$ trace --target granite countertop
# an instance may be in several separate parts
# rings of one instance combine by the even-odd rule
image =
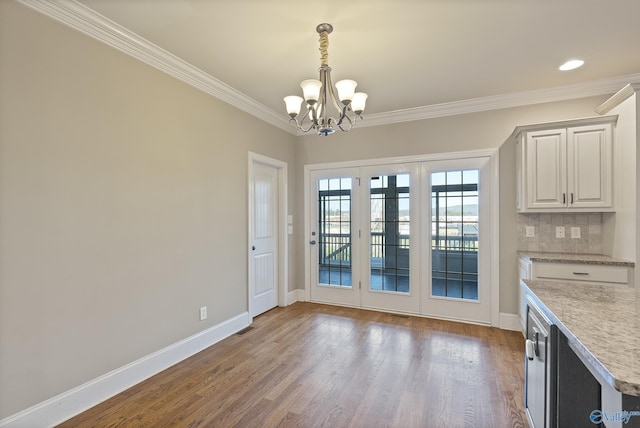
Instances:
[[[546,262],[588,264],[600,265],[619,266],[634,267],[635,263],[627,260],[619,259],[604,255],[588,254],[562,253],[538,252],[532,252],[522,251],[518,254],[528,258],[533,262]]]
[[[640,290],[624,286],[608,285],[599,285],[568,282],[522,280],[532,294],[532,299],[549,319],[562,331],[574,348],[608,384],[618,391],[629,395],[640,396]]]

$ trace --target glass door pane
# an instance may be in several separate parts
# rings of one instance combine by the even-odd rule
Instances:
[[[410,219],[410,174],[404,174],[375,176],[370,178],[370,196],[369,200],[370,224],[370,277],[369,286],[372,291],[384,291],[400,293],[410,293],[409,253]]]
[[[352,288],[352,244],[351,240],[352,222],[351,204],[352,200],[352,178],[330,178],[318,180],[318,226],[318,283],[325,286]]]
[[[431,174],[432,248],[431,296],[478,301],[478,245],[479,227],[478,204],[478,185],[479,169],[435,172]]]

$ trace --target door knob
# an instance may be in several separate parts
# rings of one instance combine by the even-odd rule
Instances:
[[[527,357],[529,360],[533,360],[535,357],[536,352],[535,351],[535,343],[531,340],[527,339],[526,342],[525,353]]]
[[[315,240],[311,240],[309,243],[312,245],[315,245],[316,243],[316,241]]]
[[[256,247],[254,246],[253,245],[251,249],[254,251],[256,250]]]

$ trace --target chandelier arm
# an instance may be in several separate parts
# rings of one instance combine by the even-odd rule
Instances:
[[[350,117],[345,113],[343,118],[338,122],[337,126],[344,132],[349,132],[353,126],[355,122],[355,119],[353,119]],[[344,129],[342,125],[343,121],[346,117],[346,119],[349,125],[347,129]],[[345,106],[345,110],[346,112],[346,108]]]
[[[313,129],[317,126],[317,122],[314,122],[310,114],[312,112],[312,108],[309,108],[305,114],[299,119],[296,117],[297,118],[292,118],[289,122],[294,121],[295,124],[297,128],[306,133],[307,133],[312,129]],[[309,118],[309,127],[305,129],[304,127],[305,125],[305,120]]]
[[[328,68],[326,72],[326,92],[328,92],[331,99],[331,102],[338,112],[341,112],[341,116],[343,113],[343,107],[336,96],[334,90],[331,78],[331,68]]]
[[[300,124],[296,118],[290,118],[289,123],[299,129],[303,129],[302,128]]]
[[[313,125],[317,125],[318,120],[317,113],[317,107],[315,107],[319,104],[312,105],[314,106],[309,105],[308,108],[307,112],[304,117],[309,117],[309,119],[312,123]]]
[[[307,133],[313,129],[317,128],[316,127],[313,123],[310,123],[308,128],[306,129],[301,125],[303,124],[298,125],[298,128],[305,133]]]
[[[320,115],[319,122],[320,127],[326,126],[330,126],[330,120],[327,105],[327,88],[330,88],[330,67],[324,64],[319,68],[320,79],[322,87],[319,99],[319,105],[322,110]]]
[[[300,118],[301,119],[296,118],[296,123],[299,123],[298,127],[302,129],[302,125],[303,126],[306,119],[309,119],[313,125],[313,120],[311,116],[311,108],[308,108],[304,115]]]
[[[341,125],[338,126],[338,127],[341,131],[345,132],[349,132],[351,130],[352,126],[353,125],[348,125],[350,126],[346,129]]]
[[[310,118],[309,128],[304,132],[307,132],[312,129],[315,129],[321,121],[321,120],[318,116],[318,104],[315,105],[310,107],[309,110],[309,120]]]
[[[354,112],[352,109],[350,103],[349,105],[344,106],[341,114],[340,119],[337,123],[341,130],[347,132],[354,126],[355,126],[358,119],[362,120],[362,115]],[[344,120],[345,118],[349,122],[349,126],[346,131],[340,126]]]
[[[315,129],[316,126],[312,123],[310,121],[309,126],[309,127],[305,129],[304,127],[304,123],[303,122],[299,122],[297,119],[293,118],[289,120],[291,122],[293,121],[296,127],[300,130],[305,133],[308,133],[310,130]]]

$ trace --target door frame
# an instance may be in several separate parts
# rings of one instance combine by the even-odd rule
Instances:
[[[304,249],[304,296],[306,301],[310,301],[311,275],[312,264],[310,258],[309,236],[311,232],[310,217],[310,205],[312,196],[309,191],[311,171],[352,167],[365,167],[385,164],[423,162],[461,159],[483,157],[490,157],[488,168],[491,178],[491,194],[490,201],[492,214],[491,221],[492,238],[490,251],[491,255],[489,278],[491,289],[490,293],[491,305],[490,326],[500,327],[500,313],[499,302],[500,298],[499,251],[499,226],[500,222],[499,215],[500,210],[499,199],[499,149],[487,149],[467,151],[440,153],[386,158],[370,159],[304,165],[304,193],[303,197],[304,209],[304,237],[303,241]]]
[[[247,310],[252,319],[253,307],[252,295],[255,289],[252,272],[253,264],[251,254],[251,238],[253,234],[253,226],[251,217],[253,212],[253,179],[253,165],[257,163],[277,169],[278,175],[278,267],[278,284],[277,288],[278,296],[278,306],[288,306],[288,300],[288,209],[287,186],[288,182],[287,173],[288,163],[267,156],[249,151],[248,154],[248,190],[247,197],[248,203],[247,207],[248,209],[247,248]]]

